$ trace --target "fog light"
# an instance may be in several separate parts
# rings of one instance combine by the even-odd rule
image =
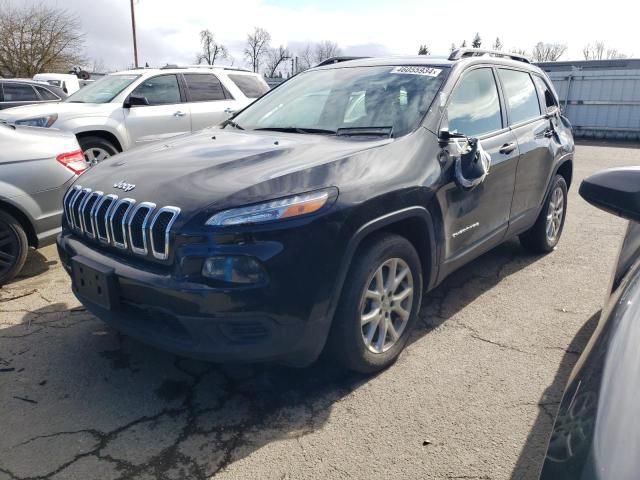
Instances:
[[[264,283],[267,279],[267,275],[262,266],[255,258],[248,256],[219,256],[206,259],[203,266],[202,273],[204,277],[229,283],[250,284]]]

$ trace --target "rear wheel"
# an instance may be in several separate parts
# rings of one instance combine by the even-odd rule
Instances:
[[[85,136],[87,137],[82,137],[78,140],[85,157],[86,162],[91,166],[93,166],[110,157],[119,153],[116,147],[109,141],[103,138],[95,136]]]
[[[551,252],[556,246],[559,241],[563,230],[567,208],[567,197],[568,191],[565,179],[560,175],[556,175],[553,182],[552,187],[536,222],[532,228],[520,236],[520,241],[523,246],[529,250],[536,253],[544,253]]]
[[[0,210],[0,285],[4,284],[14,277],[22,268],[25,262],[28,251],[28,243],[26,235],[20,223],[12,216]]]
[[[373,235],[358,252],[345,283],[329,341],[329,352],[341,363],[350,369],[364,373],[372,373],[388,367],[395,361],[406,345],[411,331],[416,321],[421,302],[423,277],[419,256],[410,242],[404,238],[394,234],[381,233]]]

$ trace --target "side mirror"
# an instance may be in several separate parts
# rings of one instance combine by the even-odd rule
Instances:
[[[603,210],[633,221],[640,222],[640,167],[626,167],[620,168],[608,169],[597,173],[583,180],[578,193],[589,203]]]
[[[549,119],[550,118],[557,116],[560,112],[560,111],[559,107],[554,105],[555,106],[548,107],[546,112],[545,117]]]
[[[149,102],[147,98],[144,96],[129,95],[129,97],[125,100],[123,104],[123,108],[129,108],[137,106],[149,106]]]

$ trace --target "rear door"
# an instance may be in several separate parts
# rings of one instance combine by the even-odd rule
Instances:
[[[516,177],[514,197],[511,215],[512,219],[511,233],[517,233],[533,223],[544,200],[549,177],[553,164],[553,155],[551,144],[553,133],[550,122],[542,112],[538,95],[533,79],[528,72],[506,68],[499,68],[498,73],[505,97],[510,128],[517,140],[520,152]]]
[[[145,79],[132,91],[131,95],[145,97],[150,105],[134,106],[124,110],[125,123],[132,145],[139,145],[168,138],[180,134],[191,132],[191,121],[189,107],[185,102],[185,97],[176,74],[164,74]]]
[[[211,73],[185,73],[183,76],[186,86],[187,94],[191,115],[192,132],[218,124],[230,117],[236,106],[235,101],[229,92],[221,83],[217,76]]]
[[[451,271],[472,257],[490,248],[502,240],[508,226],[517,167],[518,151],[516,139],[507,126],[504,107],[497,84],[494,71],[490,66],[470,69],[464,73],[452,92],[447,108],[446,120],[450,132],[458,132],[470,137],[478,138],[482,147],[491,157],[490,171],[483,183],[471,190],[463,190],[452,181],[437,193],[443,211],[445,231],[445,269]],[[448,174],[453,178],[453,164]]]

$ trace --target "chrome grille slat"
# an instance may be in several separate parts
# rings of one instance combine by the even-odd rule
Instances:
[[[127,249],[128,244],[127,241],[127,237],[126,222],[127,216],[135,203],[135,200],[130,198],[124,198],[115,203],[109,216],[109,223],[111,230],[111,243],[118,248],[123,249]],[[125,207],[120,220],[116,220],[116,217]],[[119,241],[118,235],[122,235],[122,241]]]
[[[130,242],[131,250],[138,255],[148,255],[147,238],[147,225],[150,217],[156,207],[156,204],[149,202],[143,202],[138,204],[131,213],[127,222]],[[134,240],[133,222],[139,212],[143,212],[142,214],[144,215],[140,229],[136,228],[137,232],[141,233],[142,247],[138,246]]]
[[[76,185],[67,191],[63,199],[63,206],[65,218],[70,228],[78,234],[95,241],[143,256],[151,255],[157,260],[168,260],[171,247],[170,242],[170,231],[180,213],[180,208],[172,206],[165,206],[158,209],[153,202],[137,202],[132,198],[120,198],[114,194],[109,194]]]

